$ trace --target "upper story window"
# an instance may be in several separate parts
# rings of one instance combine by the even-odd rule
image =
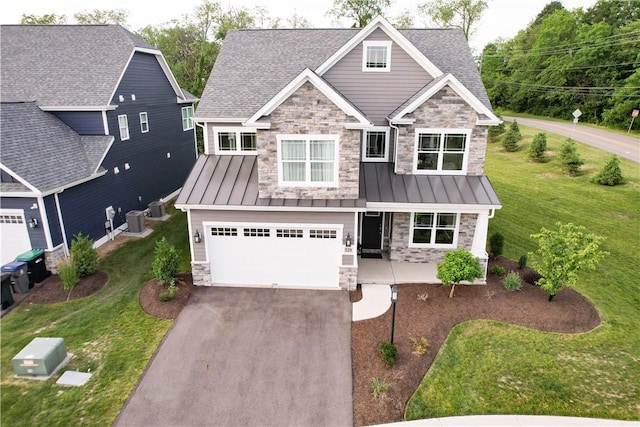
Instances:
[[[471,131],[468,129],[416,129],[416,138],[414,158],[414,173],[421,173],[428,174],[432,173],[461,174],[465,174],[467,165],[469,148],[469,143]]]
[[[458,230],[459,226],[457,213],[416,212],[411,214],[411,225],[409,247],[455,247],[457,243]]]
[[[389,141],[389,127],[374,127],[363,131],[363,137],[362,160],[371,162],[380,161],[378,162],[388,161]]]
[[[217,154],[256,154],[257,145],[256,144],[256,130],[249,128],[218,128],[214,130],[214,138],[215,142],[214,151]]]
[[[280,185],[333,187],[337,186],[338,176],[338,135],[277,135],[278,147],[278,173]]]
[[[193,106],[189,106],[187,107],[183,107],[182,110],[182,121],[183,131],[190,130],[194,128],[192,116],[193,118]]]
[[[362,71],[372,72],[386,72],[390,71],[391,53],[391,41],[363,41],[363,50]]]
[[[127,115],[118,115],[118,121],[120,136],[121,141],[127,140],[130,138],[129,131]]]
[[[149,132],[149,127],[148,114],[145,112],[141,112],[139,116],[140,117],[140,121],[141,133],[145,133]]]

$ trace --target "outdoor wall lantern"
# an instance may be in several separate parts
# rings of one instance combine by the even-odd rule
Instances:
[[[352,245],[352,238],[349,233],[348,233],[345,239],[345,246],[347,247],[351,247]]]
[[[197,243],[201,243],[201,236],[198,230],[196,230],[196,232],[194,234],[194,242]]]
[[[38,226],[38,222],[36,218],[32,216],[28,223],[30,228],[36,228]]]
[[[390,343],[393,344],[394,342],[394,335],[395,319],[396,307],[396,303],[398,299],[398,289],[396,285],[391,286],[391,299],[393,310],[392,308],[392,313],[391,334]]]

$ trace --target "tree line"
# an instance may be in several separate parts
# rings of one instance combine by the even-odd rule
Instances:
[[[493,106],[515,111],[568,119],[577,108],[583,112],[579,120],[626,129],[630,124],[632,111],[640,108],[640,0],[600,0],[588,9],[566,10],[558,0],[546,5],[531,23],[512,39],[487,44],[483,50],[480,62],[481,74]]]

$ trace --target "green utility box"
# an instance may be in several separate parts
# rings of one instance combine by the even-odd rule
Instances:
[[[50,376],[55,370],[65,359],[67,355],[65,344],[63,338],[35,338],[12,359],[13,368],[16,375],[25,376]]]

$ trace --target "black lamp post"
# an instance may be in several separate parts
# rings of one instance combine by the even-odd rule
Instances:
[[[395,319],[396,307],[396,303],[398,299],[398,289],[396,285],[391,286],[391,300],[393,308],[392,309],[391,337],[390,342],[392,345],[394,342],[394,337]]]

